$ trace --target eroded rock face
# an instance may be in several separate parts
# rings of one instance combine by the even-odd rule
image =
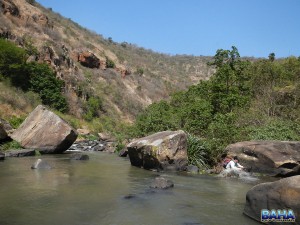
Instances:
[[[164,131],[136,140],[132,142],[127,145],[128,152],[130,159],[132,165],[146,169],[182,170],[186,170],[187,162],[187,135],[182,131]]]
[[[3,14],[9,14],[13,16],[18,17],[20,16],[20,12],[18,7],[16,5],[12,0],[2,0],[1,3],[2,10]]]
[[[77,137],[77,132],[67,123],[58,116],[52,112],[48,110],[45,106],[40,105],[33,111],[32,111],[26,119],[17,130],[14,131],[10,138],[12,138],[20,143],[23,148],[31,149],[35,149],[39,150],[42,154],[47,153],[61,153],[68,149],[73,143]]]
[[[9,136],[9,134],[13,129],[10,124],[6,121],[2,119],[0,119],[0,141],[7,139]]]
[[[296,219],[296,223],[292,223],[293,224],[300,224],[300,220],[298,218],[300,218],[300,176],[292,176],[294,177],[285,178],[278,181],[259,184],[255,186],[249,190],[246,196],[246,204],[244,210],[244,214],[258,221],[262,220],[261,219],[261,209],[267,209],[269,210],[274,209],[291,209],[295,212]],[[291,224],[291,223],[284,223],[287,224]]]
[[[296,175],[300,175],[300,142],[280,141],[249,141],[245,142],[241,142],[229,145],[226,149],[228,154],[232,155],[236,155],[239,157],[240,163],[250,171],[255,172],[269,173],[277,176],[284,177]]]
[[[91,68],[99,68],[100,66],[100,62],[99,58],[96,57],[93,53],[89,52],[83,52],[79,54],[78,55],[78,62],[80,62],[83,66]]]

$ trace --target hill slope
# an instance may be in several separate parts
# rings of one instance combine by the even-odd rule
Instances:
[[[88,112],[89,99],[98,99],[97,115],[105,114],[112,117],[130,122],[144,108],[153,102],[168,98],[172,92],[186,89],[191,85],[197,83],[201,80],[209,78],[215,69],[206,66],[211,57],[198,57],[182,55],[172,56],[153,52],[128,43],[116,43],[111,39],[105,39],[100,35],[90,31],[54,12],[50,9],[46,9],[34,1],[18,0],[2,0],[0,18],[0,36],[9,40],[26,49],[30,56],[27,61],[47,62],[54,70],[57,78],[63,80],[65,84],[63,92],[67,99],[69,106],[69,113],[79,118],[85,117]]]

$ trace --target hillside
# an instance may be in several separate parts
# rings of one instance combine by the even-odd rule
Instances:
[[[57,78],[64,81],[63,93],[68,103],[68,113],[76,117],[90,120],[94,117],[108,116],[117,120],[131,122],[142,109],[154,102],[164,99],[168,99],[171,93],[180,90],[185,90],[192,85],[209,78],[214,71],[214,67],[208,67],[207,62],[211,61],[211,57],[179,55],[173,56],[153,52],[129,43],[115,43],[111,38],[105,39],[100,35],[86,29],[66,18],[40,5],[34,1],[24,0],[2,0],[0,18],[0,36],[13,42],[25,49],[29,56],[27,60],[48,63],[54,71]],[[25,96],[21,107],[7,100],[2,94],[0,103],[2,109],[0,117],[6,117],[5,112],[10,114],[20,110],[24,112],[31,110],[33,106],[29,107],[25,104],[33,102]],[[1,84],[5,90],[11,92],[11,96],[18,95],[16,90]],[[93,112],[89,112],[89,105],[97,102]]]

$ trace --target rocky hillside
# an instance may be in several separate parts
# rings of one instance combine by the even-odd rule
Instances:
[[[55,72],[57,79],[61,79],[66,83],[63,91],[69,103],[69,113],[79,118],[83,117],[87,111],[88,100],[92,97],[96,98],[101,106],[97,109],[99,114],[105,114],[131,122],[135,116],[141,109],[155,101],[168,98],[172,92],[185,89],[189,86],[198,82],[203,79],[208,79],[215,70],[206,64],[211,58],[201,56],[197,57],[182,55],[171,56],[154,52],[125,42],[116,44],[111,38],[106,39],[99,35],[84,28],[70,20],[52,11],[43,7],[34,1],[24,0],[2,0],[0,16],[0,36],[11,41],[24,48],[30,56],[27,61],[47,62]]]

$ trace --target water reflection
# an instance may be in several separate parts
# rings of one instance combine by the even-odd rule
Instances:
[[[0,177],[1,181],[0,192],[0,225],[26,224],[33,225],[41,224],[45,225],[62,224],[82,225],[87,224],[91,225],[108,224],[152,224],[250,224],[258,224],[242,214],[246,193],[254,184],[244,183],[236,179],[223,179],[210,176],[193,176],[174,173],[159,173],[145,170],[130,166],[128,159],[119,158],[114,155],[102,153],[91,153],[89,161],[70,161],[68,155],[54,156],[41,156],[54,168],[50,170],[35,170],[29,169],[36,159],[33,157],[8,159],[0,165]],[[149,188],[151,182],[158,174],[175,182],[175,188],[165,191],[153,190]]]

